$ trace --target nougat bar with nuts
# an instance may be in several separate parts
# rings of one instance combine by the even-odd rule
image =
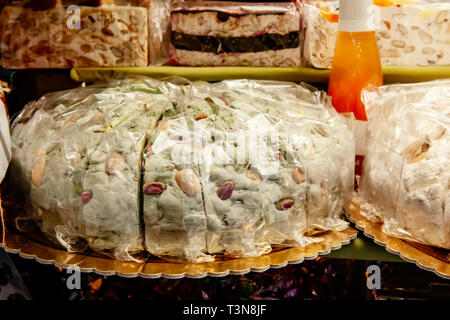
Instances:
[[[144,66],[148,64],[148,28],[147,13],[146,8],[122,6],[106,6],[94,7],[80,6],[78,11],[67,11],[61,4],[54,7],[46,10],[8,6],[2,10],[0,18],[1,42],[1,63],[3,67],[16,69],[31,68],[60,68],[106,66]]]
[[[382,65],[420,66],[427,65],[450,65],[450,3],[426,3],[416,2],[412,4],[401,4],[384,7],[377,7],[380,14],[380,22],[376,30],[377,39]],[[331,68],[338,27],[337,19],[332,19],[333,13],[337,14],[338,2],[327,3],[319,2],[318,6],[305,5],[305,17],[307,26],[305,35],[304,58],[306,63],[317,68]]]
[[[171,11],[171,27],[170,62],[176,64],[194,66],[296,66],[300,65],[301,42],[300,35],[300,14],[294,3],[273,3],[269,4],[230,2],[209,2],[197,1],[195,2],[183,2],[174,4]]]
[[[126,80],[106,86],[100,85],[47,95],[41,99],[30,109],[24,111],[14,124],[12,133],[14,155],[11,171],[15,178],[13,182],[30,205],[28,219],[35,220],[40,228],[48,237],[72,252],[81,252],[88,248],[110,255],[121,260],[133,260],[130,254],[143,249],[140,209],[141,158],[147,130],[159,119],[158,105],[150,105],[160,94],[158,81],[143,81]]]
[[[24,196],[30,215],[23,217],[36,222],[44,233],[69,251],[81,252],[88,248],[111,255],[120,260],[134,260],[133,253],[142,249],[141,244],[150,253],[169,260],[196,262],[212,261],[217,253],[229,256],[257,256],[270,251],[270,244],[291,245],[305,245],[311,242],[308,231],[340,230],[345,224],[339,217],[353,190],[353,156],[351,131],[330,106],[325,105],[318,94],[294,84],[269,81],[236,80],[213,84],[202,82],[161,82],[146,78],[108,82],[44,96],[32,107],[27,107],[14,123],[12,132],[13,150],[12,173],[17,192]]]
[[[210,94],[210,89],[199,84],[186,89],[187,94],[183,103],[188,114],[195,119],[195,154],[201,155],[197,160],[199,164],[200,180],[203,186],[204,209],[207,219],[207,231],[206,238],[207,252],[211,254],[223,254],[227,256],[257,256],[271,251],[269,243],[265,242],[259,231],[264,223],[264,210],[269,202],[268,198],[276,197],[275,189],[271,196],[264,198],[263,186],[268,186],[249,174],[248,155],[243,141],[237,141],[232,133],[243,135],[249,129],[245,122],[250,118],[243,113],[239,113],[227,106],[224,101]]]
[[[154,255],[168,259],[180,259],[192,262],[205,262],[214,260],[212,256],[207,255],[206,244],[206,233],[207,227],[202,194],[202,188],[198,166],[193,159],[194,155],[191,136],[192,128],[190,124],[191,119],[183,116],[174,116],[164,115],[158,126],[152,133],[145,151],[143,161],[144,175],[142,191],[143,195],[143,219],[145,226],[145,242],[146,250]]]
[[[439,80],[425,83],[390,85],[364,92],[364,101],[368,109],[369,127],[368,151],[365,158],[360,189],[365,203],[362,211],[369,218],[383,222],[383,231],[389,235],[443,248],[450,249],[450,130],[450,115],[449,111],[450,99],[450,80]]]

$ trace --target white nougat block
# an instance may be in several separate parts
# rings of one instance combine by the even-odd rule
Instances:
[[[376,32],[382,65],[414,66],[439,65],[450,65],[450,3],[435,3],[433,4],[417,2],[412,4],[384,7],[378,7],[380,15],[380,21]],[[323,9],[323,3],[318,6],[305,6],[305,17],[307,25],[304,53],[306,64],[319,68],[331,68],[338,27],[338,23],[328,21],[321,12],[320,5]],[[327,8],[332,11],[338,7],[338,2],[326,3]]]

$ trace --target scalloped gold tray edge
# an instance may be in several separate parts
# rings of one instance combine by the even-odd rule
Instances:
[[[421,269],[432,272],[442,278],[450,280],[450,263],[446,263],[427,253],[420,250],[401,239],[386,235],[381,228],[381,223],[372,222],[364,217],[360,214],[360,206],[354,200],[348,213],[346,214],[348,219],[355,224],[356,228],[362,231],[366,236],[370,238],[378,245],[382,246],[390,253],[395,254],[407,262],[414,263]]]
[[[157,278],[178,279],[185,278],[223,277],[230,275],[241,275],[251,272],[264,272],[271,268],[275,269],[284,267],[290,264],[298,264],[306,260],[315,259],[319,256],[329,254],[332,250],[336,250],[349,243],[357,237],[357,231],[350,227],[340,232],[333,231],[317,236],[324,239],[324,241],[311,244],[305,247],[297,247],[283,248],[260,257],[233,259],[227,259],[203,264],[175,263],[166,262],[156,258],[151,258],[145,263],[127,262],[115,260],[108,258],[67,252],[63,250],[35,240],[15,230],[6,227],[4,241],[0,244],[7,252],[16,254],[26,259],[33,259],[42,264],[48,264],[64,269],[74,266],[78,267],[81,272],[92,272],[109,277],[115,275],[127,278],[143,277],[153,279]]]

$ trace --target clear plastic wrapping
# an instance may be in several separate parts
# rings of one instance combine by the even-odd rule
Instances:
[[[11,139],[9,129],[9,120],[6,103],[2,87],[0,82],[0,183],[1,183],[6,173],[9,163],[11,159]]]
[[[369,122],[369,135],[361,182],[361,194],[366,202],[362,207],[365,215],[372,220],[382,220],[383,229],[387,234],[439,247],[450,249],[450,220],[448,199],[450,175],[449,159],[450,155],[449,143],[450,107],[450,80],[441,80],[432,82],[407,85],[393,85],[367,91],[362,94],[368,110]]]
[[[31,68],[60,68],[106,66],[146,66],[148,62],[148,15],[147,8],[132,6],[130,1],[116,1],[121,5],[114,5],[114,1],[60,1],[54,1],[54,7],[43,7],[43,3],[39,1],[13,1],[1,10],[0,23],[1,38],[0,43],[1,65],[6,68],[18,69]],[[93,5],[104,4],[100,6],[91,6]]]
[[[170,8],[171,4],[175,0],[147,0],[147,4],[149,20],[149,43],[150,47],[149,52],[150,56],[149,59],[149,64],[156,65],[166,64],[169,60],[170,27]]]
[[[202,66],[299,66],[302,45],[300,12],[295,3],[256,3],[205,1],[195,1],[193,2],[175,2],[171,8],[171,23],[170,63],[178,65]]]
[[[12,133],[14,154],[11,171],[12,182],[21,193],[28,208],[28,215],[19,219],[34,219],[46,235],[71,251],[82,251],[88,247],[123,260],[133,260],[133,253],[145,250],[164,259],[198,262],[213,261],[216,254],[235,257],[258,256],[271,251],[270,245],[306,245],[321,238],[312,239],[308,234],[330,230],[341,230],[348,225],[339,217],[350,201],[353,188],[354,139],[344,117],[339,116],[319,92],[312,92],[307,87],[281,82],[240,80],[215,83],[178,81],[162,82],[145,78],[116,81],[49,95],[26,107],[14,124]]]
[[[119,259],[130,260],[130,253],[142,250],[142,240],[140,218],[140,204],[141,158],[147,130],[156,122],[163,111],[161,105],[149,105],[148,102],[159,98],[163,91],[159,82],[151,80],[139,81],[125,81],[89,87],[45,96],[25,109],[15,122],[12,130],[13,148],[13,158],[10,177],[29,205],[29,217],[37,220],[42,231],[52,239],[56,240],[70,251],[82,251],[88,246],[97,251],[108,253]]]

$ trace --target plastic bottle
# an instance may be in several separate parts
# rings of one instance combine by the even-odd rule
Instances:
[[[382,69],[375,34],[375,26],[377,9],[373,4],[372,0],[340,0],[338,34],[327,93],[332,97],[332,104],[339,113],[353,113],[356,120],[355,128],[357,161],[357,173],[359,173],[364,151],[367,117],[364,105],[361,99],[361,90],[370,85],[379,86],[383,84]]]

